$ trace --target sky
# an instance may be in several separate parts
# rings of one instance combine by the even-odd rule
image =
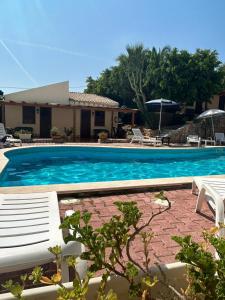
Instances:
[[[87,76],[95,78],[105,69],[116,64],[116,58],[125,51],[126,46],[138,43],[143,43],[145,47],[152,47],[161,48],[167,45],[194,52],[196,48],[211,49],[218,51],[220,60],[225,62],[225,0],[112,0],[0,0],[0,89],[7,93],[63,81],[70,80],[70,91],[84,91]]]

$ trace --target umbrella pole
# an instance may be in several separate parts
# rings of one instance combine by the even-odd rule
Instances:
[[[213,116],[211,115],[212,129],[213,137],[212,137],[214,140],[214,135],[215,135],[214,131],[215,131],[214,127]]]
[[[160,112],[159,121],[159,135],[161,131],[161,124],[162,112],[162,108],[163,104],[161,100]]]

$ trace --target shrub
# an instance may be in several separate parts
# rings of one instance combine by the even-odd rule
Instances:
[[[203,232],[204,243],[197,243],[193,241],[190,235],[183,237],[174,236],[172,239],[178,243],[181,247],[180,251],[175,257],[182,262],[187,263],[187,271],[188,287],[185,293],[188,299],[193,299],[220,300],[225,299],[225,238],[214,235],[218,232],[219,228],[215,227],[210,230]],[[216,259],[210,251],[211,246],[217,254],[217,258]]]
[[[51,136],[59,136],[60,134],[60,132],[58,128],[57,127],[53,127],[51,130]]]

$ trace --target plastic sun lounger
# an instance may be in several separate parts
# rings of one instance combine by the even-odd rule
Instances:
[[[187,137],[187,143],[189,144],[196,143],[198,146],[199,148],[201,145],[201,138],[199,136],[195,135],[190,135],[188,136]]]
[[[13,145],[16,143],[19,143],[21,147],[22,144],[22,141],[20,139],[16,139],[12,137],[14,136],[6,134],[5,128],[3,123],[0,123],[0,138],[2,138],[6,136],[7,136],[7,138],[6,142],[7,142]]]
[[[162,145],[162,139],[158,139],[154,137],[146,137],[144,136],[139,128],[133,128],[132,131],[134,135],[132,138],[132,139],[130,143],[134,143],[132,142],[136,141],[140,143],[153,144],[154,146],[158,145]]]
[[[82,244],[75,242],[64,243],[62,231],[59,227],[61,222],[59,212],[58,201],[56,192],[47,192],[45,193],[19,194],[0,194],[0,273],[11,272],[25,269],[51,262],[55,257],[48,250],[49,247],[53,247],[57,245],[61,246],[63,259],[62,268],[62,277],[64,282],[69,281],[69,271],[64,259],[65,256],[72,255],[79,256],[84,249]],[[77,270],[80,271],[80,276],[83,277],[86,270],[85,262],[80,260]]]
[[[196,205],[196,212],[200,212],[204,201],[208,202],[208,203],[212,208],[215,212],[215,225],[218,226],[220,222],[224,224],[225,214],[224,204],[225,196],[225,179],[223,178],[218,179],[210,178],[204,178],[196,177],[198,178],[194,178],[192,186],[192,193],[196,193],[196,189],[198,188],[199,192]],[[221,236],[225,236],[225,229],[220,229],[218,235]]]
[[[225,143],[225,137],[224,133],[215,133],[215,142],[220,144],[221,145],[223,143]]]

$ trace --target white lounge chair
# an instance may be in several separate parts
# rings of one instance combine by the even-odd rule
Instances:
[[[225,214],[224,213],[225,188],[225,178],[220,178],[216,179],[212,178],[203,178],[197,177],[193,179],[192,189],[192,193],[196,193],[197,187],[199,192],[198,195],[196,206],[196,212],[200,212],[204,201],[206,201],[212,208],[215,212],[215,224],[217,227],[220,223],[224,223]],[[220,237],[225,235],[225,230],[221,229],[218,233]]]
[[[64,243],[62,231],[59,227],[60,225],[60,219],[57,195],[56,192],[48,192],[44,193],[20,194],[0,194],[0,274],[7,272],[11,272],[25,269],[50,262],[54,260],[54,256],[47,249],[59,245],[62,247],[62,254],[63,258],[62,269],[63,282],[69,281],[69,274],[67,265],[64,260],[65,256],[72,255],[79,256],[85,250],[82,244],[75,242]],[[86,262],[81,260],[77,268],[82,278],[86,270]]]
[[[135,141],[140,143],[143,144],[141,143],[153,144],[154,146],[158,145],[162,145],[162,138],[158,139],[154,137],[146,137],[144,136],[139,128],[132,128],[132,130],[133,134],[134,134],[130,143],[136,142]]]
[[[198,146],[199,148],[201,144],[201,138],[197,135],[190,135],[188,136],[187,137],[187,142],[188,144],[192,144],[196,143]]]
[[[221,146],[222,143],[225,143],[225,137],[224,133],[215,133],[215,137],[216,145],[218,142]]]
[[[6,142],[7,142],[12,145],[16,145],[14,144],[19,143],[21,147],[22,144],[22,141],[19,139],[12,138],[14,137],[12,135],[8,135],[5,130],[4,124],[2,123],[0,123],[0,139],[5,138],[3,137],[7,136]]]

